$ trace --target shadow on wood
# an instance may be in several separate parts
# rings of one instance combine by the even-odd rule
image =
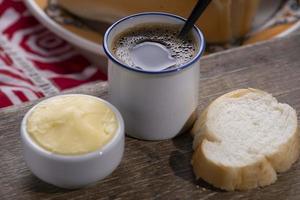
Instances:
[[[26,180],[26,185],[28,185],[30,186],[29,190],[36,193],[57,194],[60,194],[70,192],[75,190],[73,190],[60,188],[53,185],[47,183],[41,180],[32,174],[31,174],[27,176],[25,182]]]

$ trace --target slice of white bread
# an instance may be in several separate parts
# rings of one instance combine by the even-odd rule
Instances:
[[[255,89],[240,89],[221,96],[213,101],[197,120],[192,130],[194,137],[193,147],[195,151],[192,158],[192,163],[194,172],[197,178],[201,178],[214,186],[228,191],[235,190],[245,190],[261,186],[265,186],[275,182],[277,178],[276,172],[283,172],[289,169],[299,156],[299,132],[297,132],[297,117],[296,112],[293,108],[286,104],[278,103],[276,99],[269,94],[263,91]]]

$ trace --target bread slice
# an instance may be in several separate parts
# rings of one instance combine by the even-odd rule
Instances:
[[[192,163],[194,172],[197,178],[201,178],[216,187],[226,190],[245,190],[261,186],[265,186],[275,182],[277,178],[276,172],[283,172],[289,169],[299,156],[299,134],[297,131],[297,117],[296,112],[293,108],[286,104],[278,103],[276,99],[269,94],[263,91],[255,89],[240,89],[221,96],[213,101],[197,120],[192,130],[194,137],[193,147],[195,151],[192,158]]]

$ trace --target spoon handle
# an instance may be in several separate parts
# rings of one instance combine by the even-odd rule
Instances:
[[[206,8],[209,4],[212,1],[210,0],[198,0],[197,5],[196,3],[195,7],[194,7],[192,12],[185,23],[179,34],[180,37],[184,37],[190,30],[193,26],[194,24],[201,15]]]

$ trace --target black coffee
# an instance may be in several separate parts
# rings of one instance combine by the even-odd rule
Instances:
[[[195,40],[191,33],[184,38],[179,38],[178,35],[183,25],[174,25],[158,23],[152,23],[150,24],[143,24],[127,30],[119,34],[113,42],[112,50],[116,57],[124,63],[132,67],[138,67],[144,69],[155,71],[163,70],[167,68],[180,66],[193,58],[197,48]]]

